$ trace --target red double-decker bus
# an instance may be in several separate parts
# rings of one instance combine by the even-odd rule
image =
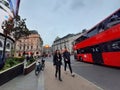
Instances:
[[[82,61],[98,64],[112,66],[116,67],[120,67],[120,9],[118,9],[118,10],[108,17],[99,23],[91,29],[89,30],[85,33],[75,40],[74,50],[77,52],[76,57],[76,58],[78,61]]]

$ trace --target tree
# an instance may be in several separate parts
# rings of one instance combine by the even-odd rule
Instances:
[[[83,33],[87,31],[87,29],[83,29],[82,32]]]
[[[15,20],[15,26],[12,31],[13,31],[13,36],[15,39],[14,51],[14,55],[16,52],[15,48],[16,50],[16,41],[20,39],[22,37],[27,37],[30,33],[30,32],[26,25],[25,20],[27,19],[22,19],[21,21],[20,16],[17,16]]]
[[[5,48],[6,50],[6,45],[7,35],[10,34],[11,30],[12,31],[14,25],[13,20],[11,17],[9,20],[6,20],[2,22],[2,26],[3,32],[5,36],[4,43],[3,51],[0,63],[0,69],[3,68],[3,67],[5,63],[5,50],[6,52]]]
[[[2,59],[0,63],[0,69],[4,66],[5,62],[5,50],[6,52],[5,48],[6,50],[6,45],[7,35],[11,33],[13,33],[13,35],[15,39],[15,45],[13,46],[16,46],[16,40],[17,40],[21,37],[28,36],[29,35],[29,31],[26,26],[25,21],[25,19],[22,19],[21,21],[20,16],[16,16],[15,18],[10,18],[9,20],[5,20],[2,24],[2,28],[4,32],[5,36],[4,45],[3,50]],[[14,48],[15,50],[15,47]]]

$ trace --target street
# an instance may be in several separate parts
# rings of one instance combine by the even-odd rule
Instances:
[[[119,79],[120,74],[120,69],[116,68],[109,67],[105,66],[101,66],[87,63],[75,61],[72,55],[71,57],[72,64],[73,72],[74,72],[78,74],[89,81],[104,89],[105,90],[119,90],[120,86],[120,82],[119,84],[120,78]],[[48,57],[47,59],[46,57],[46,61],[48,61],[52,62],[52,57]]]
[[[32,89],[37,90],[41,89],[44,90],[56,90],[56,87],[59,90],[67,90],[68,87],[70,90],[90,90],[91,87],[91,90],[119,90],[120,86],[120,82],[119,84],[120,78],[119,79],[120,73],[118,68],[114,68],[103,66],[96,65],[82,62],[75,61],[72,55],[71,57],[71,63],[73,71],[75,74],[75,78],[71,77],[70,72],[68,70],[70,69],[67,69],[67,74],[64,73],[64,69],[63,66],[61,69],[62,73],[61,77],[62,76],[63,81],[62,83],[57,80],[56,79],[54,76],[54,67],[52,63],[52,57],[43,58],[47,61],[46,62],[45,69],[43,73],[42,71],[38,77],[35,76],[34,71],[34,69],[30,74],[23,76],[25,75],[21,75],[8,82],[0,87],[0,90],[34,90]],[[74,89],[71,87],[74,87],[75,85],[75,88]],[[15,84],[14,88],[13,85],[13,84]],[[62,67],[64,64],[64,61],[63,63]],[[57,84],[56,85],[56,86],[53,85]]]
[[[89,0],[35,0],[37,1],[30,0],[27,3],[27,0],[0,0],[0,53],[0,90],[120,90],[120,4],[120,0],[101,0],[95,0],[92,2]],[[54,65],[53,62],[53,56],[54,54]],[[65,57],[63,58],[61,63],[61,57]],[[74,59],[74,55],[75,57],[77,60]]]
[[[61,68],[62,78],[63,81],[59,81],[54,75],[55,68],[52,63],[52,58],[48,58],[45,60],[47,60],[45,64],[46,64],[45,67],[44,71],[41,71],[38,76],[35,75],[34,70],[30,73],[26,75],[20,75],[15,78],[4,84],[0,87],[0,90],[103,90],[103,89],[91,82],[81,76],[80,77],[77,73],[75,76],[76,77],[72,77],[68,70],[67,69],[67,73],[64,72],[64,68],[63,67]],[[51,62],[48,62],[49,61]]]

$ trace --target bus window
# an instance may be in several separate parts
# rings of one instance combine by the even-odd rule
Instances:
[[[98,33],[98,29],[96,27],[94,28],[89,32],[88,32],[87,36],[90,37],[91,37],[97,34]]]
[[[88,36],[83,35],[85,36],[82,36],[76,39],[75,44],[76,44],[88,38],[86,37]]]
[[[84,36],[81,37],[81,41],[87,39],[88,37],[84,35]]]
[[[80,54],[80,50],[81,49],[77,50],[77,54]]]
[[[107,21],[102,22],[101,24],[99,24],[97,28],[98,28],[98,33],[102,32],[106,30],[106,25]]]
[[[117,24],[120,24],[120,15],[119,17],[116,13],[115,15],[111,16],[107,25],[107,27],[111,27]]]
[[[111,46],[111,47],[113,51],[116,50],[114,51],[118,50],[116,51],[120,50],[120,41],[115,41],[117,42],[113,42]]]

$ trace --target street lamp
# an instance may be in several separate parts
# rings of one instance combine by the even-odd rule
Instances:
[[[6,21],[8,20],[3,21],[2,26],[3,31],[5,36],[4,43],[3,51],[1,60],[0,65],[0,69],[4,66],[5,60],[5,53],[6,45],[7,35],[11,33],[10,32],[13,28],[14,25],[13,20],[14,19],[9,19],[11,20]]]
[[[14,18],[10,18],[9,20],[5,20],[2,24],[2,28],[5,36],[4,43],[3,51],[1,60],[0,65],[0,69],[3,67],[5,62],[4,63],[5,57],[5,53],[6,45],[7,35],[11,33],[9,32],[14,32],[14,36],[15,40],[17,40],[21,37],[29,34],[28,31],[27,26],[26,28],[25,20],[27,19],[22,19],[21,21],[20,16],[18,16]]]

